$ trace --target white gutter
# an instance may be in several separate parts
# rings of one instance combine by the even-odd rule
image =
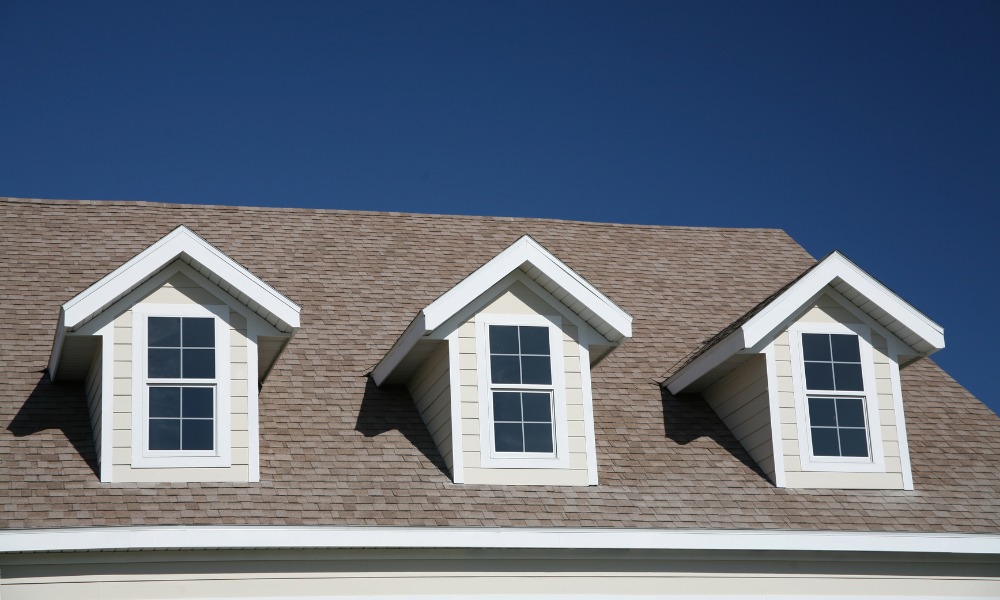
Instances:
[[[1000,555],[1000,535],[948,533],[838,532],[797,531],[568,528],[515,528],[256,526],[166,526],[162,527],[110,527],[0,530],[0,553],[25,552],[179,549],[214,549],[283,548],[306,549],[373,548],[455,548],[618,549],[755,551],[884,552],[912,553]]]

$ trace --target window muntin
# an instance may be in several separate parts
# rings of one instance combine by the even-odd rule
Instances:
[[[214,449],[215,391],[213,387],[192,386],[188,387],[154,386],[149,388],[149,416],[148,445],[150,450],[190,450],[201,451]]]
[[[147,339],[148,343],[147,374],[149,378],[184,379],[215,379],[215,319],[200,317],[165,317],[149,316],[148,320]]]
[[[868,459],[870,454],[864,395],[858,397],[857,392],[865,392],[859,336],[854,334],[818,333],[801,333],[801,344],[812,457],[834,458]]]
[[[516,325],[488,325],[490,397],[493,433],[493,452],[499,455],[555,456],[555,422],[553,418],[553,375],[549,328],[544,326]]]
[[[857,335],[802,333],[802,347],[806,385],[809,390],[855,391],[864,391],[864,387],[860,349]]]
[[[813,455],[827,457],[852,457],[867,458],[869,454],[867,430],[865,420],[864,399],[849,397],[842,398],[809,396],[808,400],[810,429]]]

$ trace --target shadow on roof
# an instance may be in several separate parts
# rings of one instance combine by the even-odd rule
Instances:
[[[94,444],[87,403],[81,382],[52,384],[44,373],[33,390],[6,429],[18,438],[35,435],[47,430],[60,430],[95,476],[99,477],[96,452]],[[46,460],[59,462],[51,468],[64,470],[70,467],[58,453],[58,446],[54,456],[45,456]],[[36,443],[33,448],[39,447]]]
[[[684,394],[674,397],[665,387],[661,387],[661,395],[665,436],[680,445],[686,445],[700,438],[708,437],[770,485],[770,481],[724,423],[700,395]]]
[[[368,376],[363,398],[354,429],[367,437],[374,437],[392,430],[398,431],[438,469],[450,482],[451,476],[438,449],[420,415],[413,400],[404,386],[387,385],[381,388],[377,387],[371,377]]]

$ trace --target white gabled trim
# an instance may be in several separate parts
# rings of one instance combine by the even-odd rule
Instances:
[[[865,272],[839,252],[834,251],[730,335],[666,380],[664,384],[673,395],[679,393],[733,355],[741,351],[753,348],[766,340],[788,324],[797,312],[808,305],[836,280],[843,281],[919,337],[933,349],[925,352],[914,351],[916,355],[926,356],[945,347],[943,328]],[[837,292],[837,297],[851,307],[858,307]],[[885,331],[890,336],[889,340],[898,339],[898,336]],[[864,313],[865,321],[874,321]],[[877,330],[884,330],[882,325],[878,324]]]
[[[186,227],[180,226],[103,278],[63,304],[49,363],[50,378],[55,378],[64,337],[67,331],[73,331],[107,308],[177,259],[186,259],[210,271],[238,292],[232,296],[247,295],[247,303],[258,305],[257,312],[264,318],[273,317],[285,333],[293,333],[300,325],[300,307],[268,285]]]
[[[581,276],[545,249],[530,237],[525,235],[419,312],[390,350],[373,369],[372,376],[377,386],[382,384],[422,338],[430,335],[443,326],[526,263],[531,264],[589,310],[601,321],[611,327],[614,333],[610,341],[619,342],[632,336],[632,318]],[[537,286],[537,282],[524,278]]]
[[[98,333],[101,337],[102,364],[101,415],[101,454],[99,459],[100,481],[106,483],[113,481],[113,435],[114,423],[113,419],[114,411],[114,353],[115,337],[114,322],[112,321],[104,326]]]
[[[461,386],[459,334],[457,329],[447,337],[449,356],[449,375],[451,428],[452,456],[452,471],[453,482],[457,484],[464,484],[464,468],[463,427],[461,409]]]
[[[138,526],[47,529],[0,530],[0,553],[68,551],[277,548],[294,549],[376,548],[609,549],[842,552],[1000,555],[1000,535],[959,533],[837,532],[828,531],[687,529],[387,527],[283,526]]]
[[[774,340],[764,348],[768,394],[769,412],[774,469],[775,486],[779,488],[786,488],[784,457],[782,444],[780,410],[777,371],[776,367],[775,348]]]

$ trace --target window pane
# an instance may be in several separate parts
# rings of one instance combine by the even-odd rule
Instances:
[[[833,390],[834,386],[832,366],[830,363],[810,363],[805,363],[806,385],[807,389],[822,390]]]
[[[524,421],[544,422],[549,423],[552,421],[551,414],[551,402],[549,394],[537,393],[523,393],[523,403]]]
[[[180,449],[180,419],[149,419],[149,450],[176,450]]]
[[[201,378],[210,379],[215,377],[215,351],[211,349],[183,349],[183,376],[186,378]]]
[[[525,452],[553,452],[551,424],[545,424],[525,423],[524,427],[525,443]]]
[[[181,345],[180,340],[180,318],[174,317],[148,317],[148,346],[153,347],[178,347]]]
[[[819,428],[815,427],[811,429],[813,452],[814,456],[840,456],[838,445],[837,429],[833,428]]]
[[[860,362],[860,354],[858,338],[856,335],[847,335],[836,334],[831,335],[832,355],[833,361],[842,362]]]
[[[520,423],[513,424],[509,423],[495,423],[494,428],[495,450],[498,452],[523,452],[522,426]]]
[[[151,387],[149,390],[149,417],[167,417],[180,418],[180,388],[172,387]]]
[[[515,326],[507,326],[491,325],[489,334],[490,342],[490,354],[518,354],[518,328]]]
[[[214,409],[213,392],[212,388],[183,388],[183,418],[213,418],[214,414]]]
[[[825,334],[802,334],[803,358],[807,361],[827,361],[831,360],[829,335]]]
[[[549,333],[548,328],[544,327],[522,326],[520,330],[521,354],[528,354],[549,355]]]
[[[861,365],[849,363],[834,363],[833,366],[835,374],[836,390],[857,391],[864,391]]]
[[[839,429],[842,456],[849,457],[868,457],[866,429]]]
[[[178,349],[158,349],[150,348],[148,351],[148,377],[155,378],[178,378],[181,376],[180,367],[180,354],[182,352]]]
[[[518,384],[521,383],[520,363],[518,356],[491,356],[491,379],[493,383],[514,383]]]
[[[864,408],[862,399],[857,398],[840,398],[836,400],[837,408],[838,425],[841,427],[865,427]]]
[[[215,321],[211,318],[183,318],[183,347],[215,347],[214,339]]]
[[[837,424],[833,398],[809,398],[809,418],[811,426],[836,426]]]
[[[182,450],[211,450],[214,448],[213,441],[213,420],[195,420],[183,419],[183,433],[182,446]]]
[[[495,421],[515,421],[520,422],[522,418],[521,403],[520,394],[515,392],[495,392],[493,395],[493,409]]]
[[[550,385],[552,381],[551,368],[551,362],[549,356],[521,356],[522,374],[522,383],[527,384],[537,384]]]

